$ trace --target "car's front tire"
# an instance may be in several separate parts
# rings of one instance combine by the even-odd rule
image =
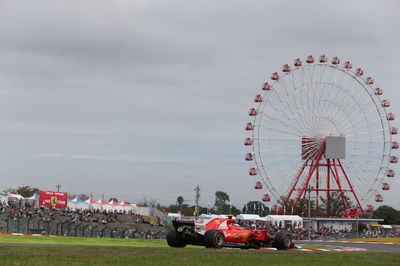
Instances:
[[[293,246],[292,239],[291,235],[287,232],[279,232],[275,235],[274,246],[279,250],[286,250],[292,247]]]

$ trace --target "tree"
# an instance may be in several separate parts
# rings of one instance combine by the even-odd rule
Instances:
[[[242,210],[242,213],[253,214],[257,214],[261,217],[265,216],[270,214],[270,211],[268,207],[263,203],[259,201],[249,201],[249,202],[245,204]]]
[[[179,212],[183,213],[182,212],[182,206],[185,201],[183,197],[182,196],[178,196],[176,201],[177,203],[178,208]]]
[[[89,196],[86,194],[82,193],[78,195],[78,198],[81,200],[85,201],[89,199]]]
[[[109,203],[112,199],[114,202],[118,202],[118,199],[114,197],[110,197],[109,199]]]
[[[143,197],[143,200],[138,203],[137,206],[142,207],[153,207],[157,205],[157,201],[159,200],[155,199],[148,199],[145,197]]]
[[[229,214],[230,210],[230,204],[227,203],[230,203],[229,195],[225,192],[221,191],[216,191],[215,194],[215,201],[214,205],[215,211],[219,214]]]
[[[68,193],[68,199],[70,200],[74,199],[77,195],[76,193]]]
[[[281,196],[277,203],[278,203],[279,209],[282,211],[278,211],[279,213],[282,212],[282,214],[293,214],[294,212],[296,213],[298,212],[297,207],[295,210],[295,200],[293,199],[288,199],[284,196]]]
[[[278,213],[281,214],[299,215],[302,216],[306,215],[308,212],[308,198],[306,197],[299,199],[288,199],[284,196],[281,196],[277,203],[278,203]],[[311,215],[314,216],[317,214],[315,207],[315,202],[311,199],[310,202]]]
[[[170,205],[166,207],[161,207],[160,205],[160,210],[166,213],[176,213],[180,211],[182,215],[187,216],[192,216],[194,213],[194,206],[190,206],[187,204],[182,204],[180,207],[182,209],[177,209],[179,208],[177,205],[173,204]]]
[[[89,196],[88,195],[83,193],[79,194],[75,193],[71,192],[73,193],[68,193],[68,199],[72,200],[73,199],[77,197],[79,197],[77,198],[84,201],[89,199]]]
[[[320,210],[324,213],[329,214],[329,216],[333,217],[337,217],[343,215],[345,210],[345,204],[343,200],[342,196],[340,192],[334,192],[330,193],[330,204],[328,204],[328,202],[327,198],[321,197],[320,196],[321,203],[319,206]],[[354,208],[354,207],[350,199],[345,194],[344,196],[350,208]]]
[[[178,196],[176,201],[178,206],[180,207],[184,202],[184,198],[182,196]]]
[[[26,198],[26,197],[30,197],[37,193],[39,190],[40,189],[29,186],[22,186],[20,187],[16,188],[18,189],[11,188],[3,190],[2,194],[6,195],[10,193],[14,192]]]
[[[384,223],[387,224],[400,224],[400,211],[397,210],[392,207],[386,205],[382,205],[375,210],[373,214],[373,218],[375,218],[384,219]]]

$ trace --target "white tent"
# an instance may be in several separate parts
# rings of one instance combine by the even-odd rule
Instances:
[[[271,222],[272,225],[275,225],[279,227],[283,227],[287,224],[291,224],[291,226],[296,227],[303,227],[303,220],[300,216],[296,215],[269,215],[265,217],[266,220]]]
[[[113,210],[113,206],[111,205],[107,202],[101,199],[96,202],[96,203],[100,205],[101,206],[101,210],[111,211]]]
[[[227,215],[209,214],[202,214],[198,217],[201,218],[206,218],[210,219],[217,218],[228,218],[228,216]]]
[[[18,194],[13,194],[11,193],[7,195],[8,199],[13,198],[15,199],[13,200],[17,200],[24,199],[24,197]]]
[[[266,219],[262,217],[258,216],[260,215],[250,214],[241,214],[237,216],[236,217],[237,220],[254,221],[266,221]]]
[[[133,211],[133,209],[132,205],[123,200],[120,204],[124,207],[123,208],[126,212]]]
[[[67,205],[71,210],[82,209],[82,210],[89,209],[89,204],[86,202],[81,200],[77,197],[73,198],[75,199],[69,200],[68,201],[68,205]]]
[[[108,204],[110,204],[113,208],[113,210],[122,211],[124,210],[124,207],[119,203],[113,200],[109,201]]]
[[[89,199],[85,201],[88,205],[90,209],[95,210],[101,210],[101,205],[100,205],[95,201],[91,200],[93,199]]]
[[[29,200],[39,200],[39,194],[34,194],[34,195],[25,199]]]

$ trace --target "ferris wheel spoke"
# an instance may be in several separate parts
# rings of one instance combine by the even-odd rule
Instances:
[[[341,98],[337,97],[338,95],[339,94],[336,95],[335,100],[336,103],[340,103],[341,109],[343,109],[345,111],[347,110],[346,106],[350,106],[350,109],[353,105],[351,103],[347,104],[346,103],[350,97],[354,102],[356,100],[351,96],[347,90],[339,86],[336,86],[330,83],[326,82],[324,87],[328,87],[328,85],[331,89],[332,92],[333,90],[334,89],[339,90],[344,93],[342,97],[341,95]],[[321,104],[322,108],[320,112],[327,113],[329,113],[328,108],[330,107],[327,105],[322,105]],[[321,98],[323,98],[330,99],[328,95],[327,97],[321,96]],[[350,110],[346,112],[351,114],[354,113]]]
[[[267,126],[260,125],[261,129],[262,128],[276,132],[279,132],[284,134],[296,136],[301,137],[301,135],[299,135],[299,134],[284,130],[276,128],[267,127]]]
[[[376,176],[377,173],[369,169],[366,169],[364,164],[360,161],[358,159],[349,161],[353,163],[353,168],[356,170],[353,172],[359,173],[360,173],[360,174],[354,175],[358,180],[361,183],[359,184],[364,184],[364,186],[369,187],[367,186],[374,187],[375,183],[379,180],[379,178],[375,178],[375,179],[372,183],[366,180],[362,177],[369,176]],[[360,175],[362,173],[364,175]]]
[[[271,180],[276,180],[276,178],[279,174],[280,175],[280,179],[285,180],[283,179],[291,178],[287,174],[283,172],[285,165],[282,166],[278,168],[274,167],[273,170],[272,169],[268,175],[265,171],[265,176],[262,176],[262,178],[269,187],[270,190],[273,191],[277,191],[276,188],[276,184]],[[295,158],[295,160],[291,160],[288,166],[285,166],[289,168],[289,169],[297,166],[296,162],[297,162]],[[264,165],[262,165],[261,166],[264,170]]]
[[[314,88],[314,93],[312,93],[313,97],[312,99],[313,107],[313,114],[318,113],[319,109],[320,109],[320,105],[318,101],[315,100],[319,98],[320,98],[324,88],[322,85],[322,89],[319,85],[318,87],[320,81],[323,79],[325,70],[326,69],[326,65],[323,65],[322,74],[321,72],[319,81],[315,81],[314,83],[311,79],[311,83]],[[330,76],[329,81],[332,77],[332,74],[331,77]],[[318,106],[317,104],[318,102]]]
[[[302,101],[302,97],[297,97],[297,100],[294,100],[295,110],[298,115],[297,116],[300,122],[303,126],[303,128],[304,128],[306,124],[304,119],[305,115],[304,109],[304,105]],[[291,79],[291,85],[293,89],[293,92],[296,92],[300,90],[296,87],[295,76],[296,75],[290,75]],[[300,101],[300,103],[297,102]],[[294,93],[293,94],[294,96]]]
[[[292,177],[291,178],[283,179],[279,179],[279,181],[277,183],[277,187],[280,187],[282,192],[283,190],[284,192],[285,197],[287,195],[290,188],[289,184],[291,184],[290,181],[293,180],[296,175],[297,171],[295,170],[288,173],[287,174],[288,177]],[[293,168],[299,167],[296,165]]]
[[[300,142],[300,140],[298,139],[294,139],[282,138],[276,139],[278,138],[258,138],[259,140],[268,141],[282,141],[286,142],[287,141],[291,141]]]
[[[345,81],[341,82],[341,86],[339,85],[333,85],[332,81],[326,82],[324,86],[329,86],[330,83],[332,88],[332,84],[336,89],[341,88],[342,91],[347,91],[348,95],[350,95],[350,93],[349,92],[353,90],[353,86],[355,85],[353,78],[351,76],[351,85],[349,84],[345,84]],[[328,98],[332,98],[336,98],[337,95],[334,96],[336,97],[333,97],[332,93],[336,90],[330,89],[332,90],[328,90],[329,94],[328,93]],[[344,76],[343,74],[343,79],[341,80],[344,80]],[[349,89],[345,89],[348,87],[349,87]],[[361,90],[358,92],[361,93]]]
[[[279,122],[282,126],[286,128],[290,127],[296,131],[297,132],[301,132],[301,130],[293,125],[294,124],[285,123],[281,118],[277,117],[275,118],[266,113],[263,112],[263,115],[270,119],[270,120]],[[289,122],[292,120],[286,120]]]
[[[360,124],[356,127],[354,129],[356,130],[364,128],[368,128],[369,127],[371,123],[365,122],[364,124]],[[381,122],[381,120],[379,119],[377,120],[372,120],[371,122]],[[354,122],[356,122],[356,123],[360,120],[358,120]],[[380,123],[376,123],[378,124]]]
[[[363,143],[369,143],[384,144],[388,144],[391,142],[383,141],[384,140],[380,141],[362,140],[360,139],[354,140],[350,140],[346,139],[347,142]]]
[[[282,172],[283,174],[284,170],[288,168],[289,169],[294,169],[290,166],[295,163],[290,163],[288,164],[284,164],[280,167],[275,169],[275,171],[270,174],[269,177],[271,178],[276,177],[274,178],[278,177],[286,179],[288,178],[290,178],[285,175],[285,177],[283,177]]]
[[[317,109],[319,109],[319,102],[316,101],[316,98],[318,98],[323,88],[316,86],[317,83],[323,79],[326,66],[325,65],[321,68],[323,68],[321,75],[320,73],[320,78],[314,81],[311,79],[310,78],[309,84],[312,98],[309,98],[308,101],[312,103],[312,114],[314,114],[318,113]],[[314,120],[312,120],[310,121],[316,122],[318,122]],[[316,127],[317,128],[318,127],[314,126],[314,131]]]
[[[365,131],[363,132],[359,132],[359,134],[354,134],[346,136],[348,137],[352,137],[366,135],[371,134],[371,132],[365,132]],[[372,132],[381,132],[384,130],[382,129],[378,129],[373,131]]]
[[[290,100],[290,95],[287,96],[285,101],[282,99],[279,93],[279,90],[275,89],[277,90],[274,90],[275,95],[278,97],[279,101],[281,104],[279,109],[277,108],[271,104],[271,106],[273,106],[274,110],[278,111],[288,120],[290,120],[298,125],[297,130],[298,130],[304,126],[300,124],[298,119],[291,119],[293,118],[297,118],[296,114],[294,113],[292,109],[291,104],[288,103],[289,98]],[[282,89],[286,91],[286,88],[281,86]]]
[[[287,150],[287,149],[292,147],[296,147],[298,145],[287,145],[285,146],[281,146],[273,148],[266,149],[260,150],[260,153],[270,152],[272,151]]]
[[[358,159],[364,163],[362,164],[372,165],[374,162],[369,159],[366,159],[357,154],[353,154],[352,157],[356,158],[353,160],[357,160]]]
[[[297,118],[294,120],[299,124],[300,128],[304,128],[306,124],[301,115],[300,116],[298,111],[299,109],[297,102],[296,95],[296,91],[297,91],[295,86],[292,86],[292,90],[289,94],[288,89],[286,83],[283,78],[281,83],[279,84],[281,88],[285,91],[287,100],[286,103],[287,108],[292,116]],[[291,80],[293,83],[294,75],[290,75],[291,76]],[[293,106],[295,109],[294,111],[292,108]]]
[[[306,117],[305,115],[306,121],[309,117],[310,111],[310,107],[308,103],[308,99],[310,98],[309,96],[310,90],[305,90],[305,92],[302,96],[304,95],[305,97],[305,101],[307,104],[304,105],[307,107],[306,113]],[[301,74],[302,72],[302,89],[304,90],[305,87],[309,87],[307,86],[309,85],[305,86],[307,84],[305,80],[305,75],[306,71],[304,70],[307,68],[303,68]],[[310,69],[309,72],[310,74]]]
[[[351,149],[351,150],[363,152],[368,154],[372,154],[377,155],[386,156],[385,154],[381,152],[377,152],[376,150],[369,150],[363,149],[356,147],[354,148]]]
[[[271,158],[268,162],[268,165],[271,165],[272,163],[276,163],[280,161],[284,161],[288,159],[287,158],[298,155],[296,150],[295,152],[287,153],[283,155],[280,157],[277,156],[272,159]]]
[[[320,99],[320,102],[324,102],[327,106],[328,104],[333,105],[338,109],[342,111],[341,112],[349,119],[346,120],[350,120],[351,119],[340,104],[333,101],[329,99]],[[335,125],[336,128],[344,128],[337,125],[337,120],[333,117],[329,116],[324,116],[331,124]]]
[[[316,155],[320,149],[320,147],[319,146],[315,146],[313,147],[312,147],[304,149],[305,150],[304,155],[305,159],[307,160],[311,159],[316,156]]]
[[[354,187],[355,186],[358,190],[363,190],[370,189],[370,185],[371,185],[368,180],[366,180],[360,175],[351,175],[350,177],[350,181]],[[365,173],[365,171],[363,171],[364,175],[369,173]],[[353,181],[357,181],[356,183]]]

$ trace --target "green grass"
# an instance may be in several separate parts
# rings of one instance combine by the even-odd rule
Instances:
[[[110,238],[102,238],[80,237],[49,236],[36,236],[0,235],[0,243],[17,243],[40,244],[53,244],[76,245],[96,245],[119,246],[126,246],[149,247],[166,247],[168,246],[165,240],[139,239],[132,239]]]
[[[181,249],[169,248],[164,240],[122,239],[51,236],[53,237],[0,235],[0,243],[4,243],[0,247],[0,265],[115,265],[218,265],[322,265],[326,266],[333,265],[360,265],[364,266],[373,265],[400,265],[400,253],[348,252],[313,252],[291,251],[250,250],[230,249],[208,249],[201,247],[190,246]],[[66,244],[69,246],[37,246],[33,244]],[[327,248],[326,246],[302,245],[303,248]],[[19,246],[11,245],[14,243],[24,243],[27,245]]]
[[[165,240],[141,239],[131,239],[109,238],[102,238],[80,237],[51,236],[38,236],[0,235],[0,243],[16,243],[39,244],[50,244],[73,245],[93,245],[116,246],[121,246],[144,247],[169,247]],[[316,245],[312,245],[302,244],[301,247],[304,248],[329,248],[329,246]],[[202,248],[204,247],[194,246],[188,245],[187,248]]]
[[[322,265],[326,266],[333,265],[400,265],[400,255],[396,253],[344,252],[309,252],[311,253],[287,251],[244,250],[228,249],[189,249],[185,248],[181,249],[166,248],[138,247],[70,246],[2,246],[0,253],[0,265],[171,265],[266,265]]]

